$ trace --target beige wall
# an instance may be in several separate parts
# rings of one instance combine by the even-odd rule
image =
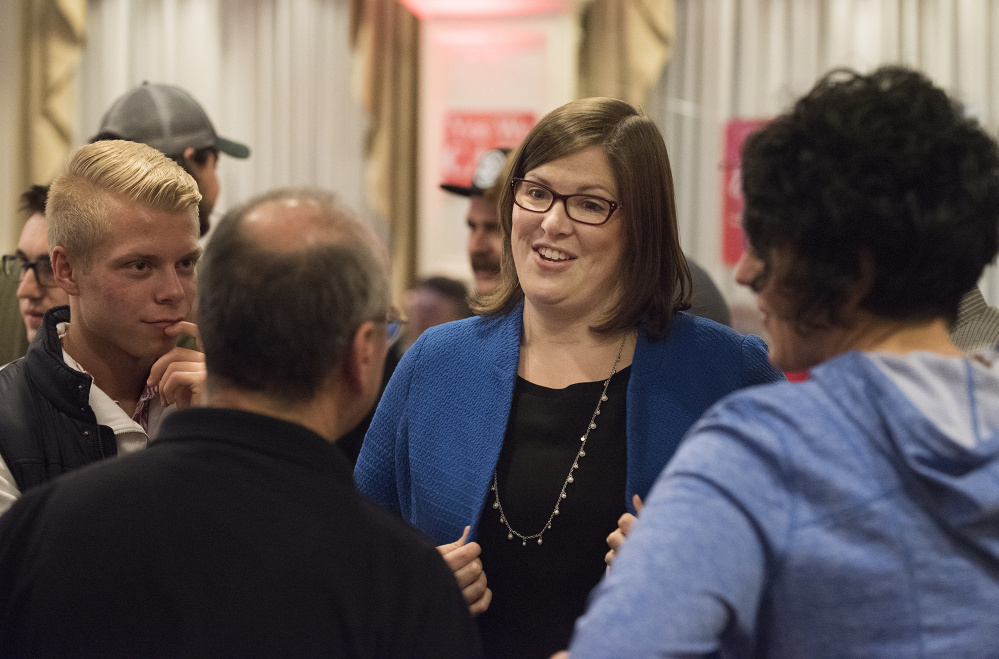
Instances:
[[[15,155],[20,151],[19,116],[19,100],[21,96],[21,72],[22,14],[26,0],[4,0],[0,5],[0,89],[0,155],[0,210],[0,251],[7,254],[15,246],[21,230],[20,218],[16,212],[20,163]]]

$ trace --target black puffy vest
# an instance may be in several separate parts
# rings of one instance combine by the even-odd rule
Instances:
[[[70,320],[69,306],[59,306],[49,310],[26,355],[0,370],[0,455],[12,473],[21,492],[61,474],[87,464],[116,454],[116,441],[112,429],[99,425],[88,401],[92,378],[68,366],[63,360],[61,343],[56,325]]]

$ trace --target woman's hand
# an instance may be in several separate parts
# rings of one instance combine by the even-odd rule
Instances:
[[[461,537],[455,542],[436,547],[453,572],[459,587],[472,615],[477,616],[486,610],[491,602],[492,592],[487,586],[487,579],[480,559],[481,547],[475,542],[465,544],[470,531],[470,526],[466,526]]]
[[[623,545],[637,517],[629,513],[626,513],[618,519],[618,528],[607,537],[607,543],[610,549],[605,556],[605,562],[609,568],[615,558],[617,553]],[[637,513],[641,512],[643,505],[640,497],[636,493],[633,497],[633,504]]]

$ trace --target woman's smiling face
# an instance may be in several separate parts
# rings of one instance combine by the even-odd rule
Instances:
[[[557,201],[547,212],[533,212],[514,204],[512,211],[511,249],[518,277],[527,303],[539,310],[547,309],[561,313],[570,313],[599,322],[605,319],[622,294],[619,267],[625,247],[625,209],[618,208],[604,225],[589,225],[573,221],[567,216],[563,201]],[[539,166],[527,172],[523,178],[545,185],[561,195],[588,194],[614,201],[619,201],[617,184],[609,162],[601,147],[593,146]]]

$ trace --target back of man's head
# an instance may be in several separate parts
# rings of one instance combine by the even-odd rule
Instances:
[[[364,321],[384,321],[388,303],[387,260],[377,239],[332,193],[313,189],[281,189],[260,196],[227,212],[214,232],[202,262],[199,285],[199,324],[209,375],[209,389],[234,388],[291,403],[311,400],[348,351],[355,333]]]
[[[197,208],[201,197],[195,180],[178,165],[155,149],[140,143],[117,140],[99,142],[82,146],[73,153],[65,170],[51,185],[46,208],[48,247],[60,246],[84,269],[88,268],[94,247],[111,231],[110,210],[117,204],[123,202],[139,203],[154,210],[189,214],[195,232],[198,226]]]

